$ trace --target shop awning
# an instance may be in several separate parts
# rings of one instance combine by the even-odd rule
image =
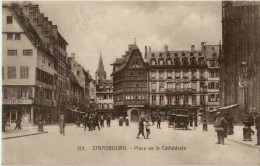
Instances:
[[[219,107],[215,109],[208,111],[211,112],[221,111],[233,108],[239,106],[239,104],[235,104],[231,105],[222,107]]]

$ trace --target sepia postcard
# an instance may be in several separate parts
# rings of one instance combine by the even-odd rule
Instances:
[[[2,98],[2,116],[1,165],[260,165],[260,159],[260,1],[2,1],[2,8]]]

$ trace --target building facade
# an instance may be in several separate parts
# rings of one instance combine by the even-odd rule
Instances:
[[[236,120],[242,122],[243,116],[244,113],[250,111],[259,112],[260,108],[260,86],[259,82],[260,76],[260,68],[259,64],[260,60],[259,52],[260,32],[259,28],[260,24],[260,2],[252,1],[243,2],[241,1],[226,1],[222,3],[222,20],[223,54],[219,61],[221,64],[222,68],[220,76],[221,78],[221,106],[227,106],[235,104],[239,105],[232,114],[235,116]]]
[[[117,58],[113,64],[113,74],[112,72],[114,91],[113,90],[114,104],[114,108],[117,115],[129,116],[131,121],[137,121],[142,116],[149,114],[148,101],[148,72],[147,67],[144,61],[141,53],[137,45],[135,44],[133,45],[129,45],[128,50],[121,58]]]
[[[2,68],[3,90],[3,95],[2,108],[7,120],[7,124],[13,125],[16,119],[21,119],[24,126],[32,125],[38,122],[40,114],[42,116],[45,123],[50,123],[57,122],[58,115],[57,106],[57,100],[55,96],[56,86],[54,81],[56,73],[57,58],[51,53],[44,38],[38,34],[31,22],[31,18],[26,17],[26,9],[25,5],[19,5],[11,3],[7,3],[2,5],[3,13],[2,17],[3,23],[2,39],[3,43],[3,64]]]
[[[169,51],[167,46],[165,46],[164,51],[151,51],[151,47],[149,47],[149,51],[145,53],[149,67],[149,100],[151,112],[159,112],[162,114],[167,115],[167,112],[173,109],[187,109],[191,115],[192,114],[197,115],[197,113],[201,113],[205,115],[205,110],[207,109],[208,97],[207,84],[208,86],[208,77],[207,64],[205,56],[204,50],[196,51],[193,44],[190,51]],[[202,43],[202,48],[204,48],[204,43]],[[145,50],[147,51],[147,46]]]

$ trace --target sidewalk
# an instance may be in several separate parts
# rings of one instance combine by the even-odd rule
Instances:
[[[9,139],[22,137],[36,135],[41,134],[45,134],[49,132],[46,131],[42,132],[38,132],[38,128],[36,127],[23,127],[22,130],[14,130],[14,128],[12,127],[6,127],[6,132],[2,132],[2,139]]]
[[[256,134],[256,130],[253,125],[251,128],[255,131],[255,134],[253,135],[251,135],[252,141],[243,141],[243,127],[245,126],[234,126],[234,134],[232,135],[228,135],[226,139],[225,137],[226,140],[235,142],[241,144],[251,147],[258,148],[260,148],[260,146],[256,146],[257,140]],[[197,127],[196,127],[195,131],[203,132],[203,133],[211,135],[217,137],[217,133],[215,132],[215,128],[211,125],[208,124],[208,130],[207,132],[203,131],[202,126],[202,124]],[[192,127],[189,128],[193,129]]]

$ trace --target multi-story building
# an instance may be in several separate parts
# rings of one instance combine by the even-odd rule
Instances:
[[[259,112],[260,108],[260,64],[259,47],[260,35],[260,28],[259,30],[260,22],[259,16],[260,14],[260,2],[254,1],[223,1],[222,6],[222,26],[223,48],[223,56],[220,60],[222,68],[220,76],[221,84],[220,98],[221,100],[221,106],[238,105],[238,107],[232,112],[237,122],[243,120],[243,112],[254,111]]]
[[[147,54],[147,46],[146,49],[146,53],[147,61],[149,64],[149,98],[150,106],[152,113],[160,111],[165,113],[166,115],[168,110],[180,108],[188,109],[190,113],[196,114],[200,112],[204,114],[206,109],[207,99],[207,89],[205,89],[208,83],[208,76],[207,67],[204,50],[196,51],[194,45],[191,46],[191,51],[169,51],[167,46],[165,46],[164,51],[152,51],[150,46]],[[204,47],[204,43],[202,43],[202,47]]]
[[[98,112],[106,115],[111,114],[114,116],[113,101],[113,82],[114,81],[107,79],[106,75],[106,71],[105,71],[103,62],[101,54],[100,53],[100,57],[97,71],[96,72],[96,79],[97,85],[96,89],[97,105],[96,109],[97,111]]]
[[[117,58],[113,64],[113,74],[112,72],[114,90],[113,94],[114,100],[114,108],[117,114],[122,116],[128,115],[131,121],[135,121],[139,119],[139,117],[148,113],[148,88],[147,84],[148,80],[148,74],[147,67],[144,61],[141,53],[137,45],[136,44],[132,45],[129,45],[128,50],[121,58]]]
[[[2,39],[3,43],[3,64],[2,68],[3,90],[3,111],[6,115],[7,123],[13,124],[17,118],[21,119],[23,125],[34,124],[38,122],[40,114],[43,118],[44,122],[49,123],[56,122],[58,117],[57,104],[57,100],[55,96],[56,87],[55,82],[57,59],[50,50],[49,46],[52,45],[46,39],[38,33],[34,25],[34,19],[31,17],[27,17],[28,11],[31,11],[30,4],[26,4],[20,5],[12,3],[6,3],[2,5],[3,13],[2,17],[3,23]],[[57,33],[57,26],[52,25],[50,22],[46,22],[46,27],[51,31],[46,34],[52,33],[53,31]],[[38,6],[34,6],[34,9],[38,9]],[[45,26],[40,26],[37,28],[42,28]]]
[[[91,78],[90,83],[90,88],[89,86],[90,92],[90,109],[91,111],[96,109],[97,105],[96,107],[97,102],[96,89],[96,81],[95,80]]]

